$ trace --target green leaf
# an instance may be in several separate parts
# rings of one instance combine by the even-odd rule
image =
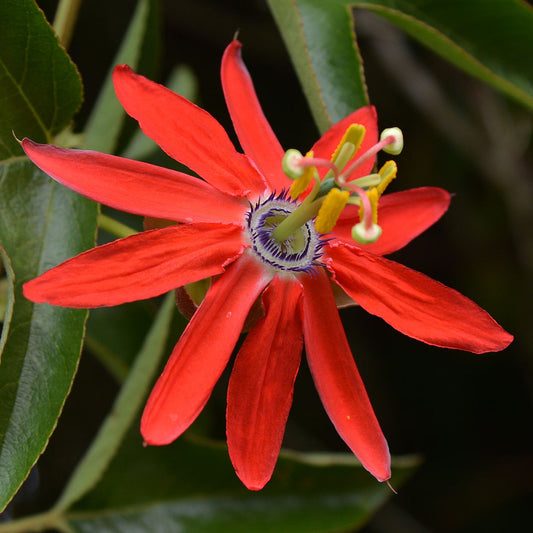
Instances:
[[[288,2],[284,0],[268,0],[269,5],[282,34],[319,130],[323,133],[335,122],[343,118],[354,110],[368,104],[368,96],[365,83],[362,62],[355,40],[351,11],[345,3],[335,0],[295,0]]]
[[[354,43],[353,8],[368,9],[382,16],[458,67],[510,96],[533,110],[533,63],[530,58],[530,52],[533,48],[533,8],[520,0],[413,0],[294,0],[290,2],[283,0],[268,0],[270,6],[290,53],[319,129],[323,132],[332,124],[367,102],[362,65]]]
[[[240,484],[232,468],[225,446],[183,437],[171,446],[159,448],[143,448],[137,435],[131,434],[99,486],[82,501],[66,518],[73,531],[109,533],[136,531],[156,532],[181,531],[206,533],[223,531],[240,532],[315,532],[353,529],[365,523],[369,517],[392,493],[387,485],[379,483],[365,471],[351,454],[305,454],[282,452],[273,478],[266,488],[258,492],[249,491]],[[416,460],[399,461],[393,470],[393,481],[398,488],[415,469]]]
[[[149,50],[152,55],[157,47],[152,46],[156,39],[155,35],[157,23],[156,4],[155,0],[139,0],[127,32],[99,95],[98,99],[93,109],[85,131],[84,148],[113,153],[116,148],[126,115],[122,107],[115,96],[112,79],[112,73],[115,66],[119,64],[127,64],[136,71]],[[156,61],[151,58],[147,63],[152,64]]]
[[[0,245],[0,255],[6,276],[4,278],[0,278],[0,316],[3,316],[2,328],[0,338],[0,363],[1,361],[1,357],[6,341],[12,317],[14,305],[14,274],[10,259],[4,249]]]
[[[533,65],[530,52],[533,48],[533,7],[520,0],[357,0],[349,3],[354,7],[369,9],[390,21],[405,31],[411,36],[449,61],[484,82],[489,84],[533,110]]]
[[[82,88],[79,73],[63,48],[59,45],[56,35],[33,0],[1,0],[0,6],[0,159],[23,154],[13,135],[13,131],[19,138],[28,137],[38,142],[50,142],[51,138],[69,124],[82,101]]]
[[[175,308],[175,298],[173,292],[168,294],[152,326],[110,413],[100,428],[90,448],[74,472],[53,511],[57,512],[68,508],[85,494],[96,484],[109,464],[133,420],[147,395],[148,389],[160,364],[164,351],[171,321]]]
[[[10,258],[15,276],[15,304],[0,367],[0,510],[5,507],[26,477],[44,449],[57,421],[77,368],[87,311],[59,308],[44,304],[34,304],[25,299],[22,293],[23,283],[62,261],[92,246],[95,238],[97,209],[96,205],[49,179],[24,156],[6,161],[0,166],[0,243]]]
[[[5,0],[0,4],[0,153],[0,243],[11,261],[15,280],[11,302],[15,302],[10,323],[5,323],[2,337],[3,351],[0,371],[0,509],[4,508],[17,490],[44,449],[57,421],[77,367],[86,316],[86,312],[61,309],[43,305],[35,306],[22,296],[22,284],[51,266],[91,246],[94,241],[96,225],[96,206],[49,180],[24,157],[17,157],[22,151],[12,134],[30,137],[36,141],[47,142],[69,124],[82,99],[82,87],[78,71],[60,45],[54,32],[33,0]]]

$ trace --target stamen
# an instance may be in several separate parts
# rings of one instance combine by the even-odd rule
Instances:
[[[296,200],[309,186],[313,177],[314,169],[313,167],[308,167],[304,172],[302,176],[293,182],[290,188],[290,195],[293,200]]]
[[[357,241],[364,244],[368,244],[376,241],[383,231],[378,224],[378,205],[379,199],[392,180],[396,178],[397,171],[397,167],[395,162],[391,160],[385,163],[379,171],[378,175],[382,181],[376,186],[372,187],[365,194],[367,202],[359,195],[361,201],[359,214],[361,221],[352,228],[352,237]],[[356,180],[348,185],[351,185],[360,180]]]
[[[335,187],[328,193],[319,210],[315,223],[315,228],[320,234],[329,233],[334,227],[342,211],[346,205],[351,192],[345,190],[343,191]]]
[[[374,173],[354,180],[351,183],[360,187],[365,188],[377,186],[382,182],[382,176],[378,173]]]
[[[357,151],[360,147],[366,133],[366,129],[363,125],[354,123],[348,127],[335,151],[332,156],[332,161],[336,163],[339,168],[341,168],[341,164],[339,164],[339,154],[342,148],[346,143],[350,143],[354,147],[354,151]]]
[[[312,166],[308,166],[310,167],[305,168],[301,176],[294,180],[291,186],[290,191],[290,195],[293,200],[296,200],[308,187],[315,174],[315,168]],[[305,157],[308,158],[312,158],[314,155],[313,151],[309,151]]]
[[[368,190],[366,194],[370,203],[371,208],[372,222],[377,225],[378,219],[378,205],[379,195],[376,187]],[[360,219],[363,220],[364,216],[363,210],[363,206],[361,204],[360,211]]]
[[[343,169],[360,147],[366,133],[366,129],[363,125],[354,123],[347,128],[331,159],[338,169]],[[330,171],[324,178],[325,180],[333,175]]]
[[[350,175],[369,159],[375,156],[379,151],[383,150],[387,147],[393,146],[395,150],[394,154],[399,154],[403,146],[403,135],[399,128],[389,128],[382,133],[388,132],[384,137],[383,133],[380,141],[369,149],[363,154],[346,169],[343,170],[337,181],[342,187],[346,184]]]
[[[368,244],[376,241],[380,236],[382,232],[381,228],[377,223],[377,200],[378,196],[375,187],[372,191],[376,191],[373,195],[371,190],[369,193],[351,183],[349,185],[359,197],[361,201],[360,216],[361,222],[352,227],[352,238],[356,241],[363,244]]]
[[[283,170],[287,176],[293,179],[296,179],[302,176],[305,168],[312,167],[323,167],[330,168],[336,177],[339,174],[338,169],[334,163],[326,159],[303,156],[297,149],[289,149],[285,154],[282,163]]]
[[[283,246],[297,235],[299,228],[316,216],[315,230],[321,234],[330,233],[347,203],[359,205],[360,222],[352,227],[352,236],[358,243],[374,243],[383,231],[377,223],[378,202],[385,189],[396,176],[397,168],[394,161],[387,161],[378,172],[349,181],[350,176],[367,161],[372,158],[381,150],[394,154],[399,154],[403,148],[403,134],[399,128],[390,128],[383,131],[378,142],[348,166],[349,162],[360,148],[366,132],[365,126],[358,124],[353,124],[348,127],[330,160],[315,158],[312,150],[304,156],[297,150],[291,149],[286,152],[282,164],[283,170],[287,176],[294,180],[290,190],[290,197],[295,200],[308,190],[313,179],[315,180],[314,187],[296,209],[292,210],[274,224],[268,238],[270,246]],[[317,167],[330,169],[321,180]]]
[[[397,174],[397,166],[394,160],[389,160],[383,165],[379,171],[379,176],[382,178],[377,188],[379,196],[381,196],[392,180],[396,178]]]

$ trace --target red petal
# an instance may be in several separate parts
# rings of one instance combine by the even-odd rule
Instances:
[[[411,337],[436,346],[459,349],[477,353],[482,353],[501,350],[509,345],[513,337],[500,327],[488,313],[460,293],[420,273],[384,258],[367,253],[355,247],[351,247],[341,244],[332,244],[327,250],[325,255],[327,266],[334,275],[334,280],[358,303],[367,311],[382,318],[397,330]]]
[[[136,214],[182,222],[241,222],[247,207],[243,201],[223,194],[201,180],[182,173],[149,164],[92,151],[63,149],[50,145],[38,144],[28,139],[23,139],[22,145],[29,158],[41,169],[57,181],[83,195],[114,208]]]
[[[355,206],[348,206],[343,211],[332,233],[336,237],[351,245],[360,246],[363,250],[378,255],[389,254],[402,248],[436,222],[447,210],[450,203],[451,195],[443,189],[431,187],[424,187],[385,195],[379,199],[378,222],[384,232],[374,244],[363,245],[357,244],[351,236],[351,229],[359,220],[359,208]]]
[[[308,361],[315,384],[324,406],[337,431],[366,469],[380,481],[384,481],[390,478],[390,456],[387,444],[368,398],[365,388],[354,361],[337,311],[327,275],[322,269],[315,279],[308,276],[301,277],[304,288],[303,299],[303,315],[305,344]]]
[[[300,363],[302,344],[302,329],[298,305],[302,289],[300,284],[293,279],[276,276],[263,294],[265,313],[248,335],[236,359],[229,383],[227,413],[227,434],[229,453],[237,474],[243,483],[251,490],[259,490],[269,481],[276,463],[292,401],[294,384]]]
[[[116,94],[127,113],[138,121],[142,130],[173,158],[186,165],[219,190],[234,196],[243,196],[250,192],[261,194],[265,188],[264,180],[245,155],[238,153],[220,123],[207,112],[163,86],[134,73],[127,65],[116,67],[113,76]]]
[[[377,123],[377,115],[374,106],[368,106],[359,109],[349,115],[329,129],[315,144],[313,148],[315,157],[319,158],[330,159],[335,151],[343,136],[349,126],[355,123],[364,125],[366,129],[366,133],[361,146],[351,161],[363,154],[371,147],[378,142],[379,133]],[[351,175],[351,179],[367,175],[371,173],[374,166],[375,156],[366,162],[355,172]],[[327,171],[327,169],[321,169],[320,174],[322,177]]]
[[[141,432],[147,444],[162,445],[170,443],[186,430],[202,410],[230,357],[250,308],[271,277],[252,255],[245,255],[228,268],[224,275],[214,282],[177,344],[162,374],[154,387],[146,405],[141,422]]]
[[[87,251],[63,263],[24,285],[24,295],[32,301],[68,307],[83,308],[110,306],[160,295],[177,287],[224,272],[224,266],[240,255],[246,246],[243,242],[241,228],[235,225],[208,224],[174,226],[140,233]]]
[[[290,187],[291,182],[284,174],[281,167],[284,151],[266,118],[258,100],[250,75],[241,57],[241,42],[234,40],[226,49],[222,60],[221,75],[225,98],[237,136],[244,151],[255,163],[267,180],[271,189],[279,192]]]

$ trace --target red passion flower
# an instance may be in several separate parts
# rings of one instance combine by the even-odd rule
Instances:
[[[241,43],[233,40],[224,53],[221,70],[223,90],[231,118],[244,153],[237,152],[222,126],[207,112],[164,87],[134,73],[128,66],[117,66],[113,76],[116,93],[125,110],[164,151],[203,178],[102,153],[37,144],[25,138],[22,143],[28,157],[55,180],[96,201],[123,211],[178,223],[133,235],[82,253],[25,284],[24,295],[32,301],[79,308],[110,306],[151,297],[212,277],[211,285],[172,353],[146,404],[140,428],[147,445],[165,445],[180,436],[199,415],[231,356],[252,306],[259,302],[263,315],[254,322],[235,360],[227,394],[227,438],[229,453],[237,475],[248,488],[258,490],[269,481],[279,454],[303,347],[318,393],[335,428],[365,468],[381,482],[390,479],[390,453],[355,364],[337,310],[337,303],[356,303],[370,313],[379,316],[403,334],[433,345],[480,353],[504,349],[513,339],[485,311],[456,291],[382,256],[398,250],[438,220],[447,209],[451,196],[442,189],[426,187],[380,196],[397,171],[391,160],[373,174],[377,151],[400,152],[402,143],[399,129],[386,130],[379,141],[375,110],[371,106],[357,110],[328,130],[304,157],[294,149],[285,153],[264,115],[240,53]]]

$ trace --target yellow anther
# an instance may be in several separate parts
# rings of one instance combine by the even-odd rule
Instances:
[[[394,161],[390,160],[383,165],[379,171],[379,175],[381,179],[379,184],[370,188],[366,193],[368,198],[369,198],[372,209],[372,219],[374,224],[377,224],[378,216],[378,205],[379,199],[387,187],[397,175],[397,167]],[[363,214],[364,214],[362,205],[361,204],[359,211],[360,220],[363,220]]]
[[[377,224],[378,216],[378,206],[379,196],[378,189],[374,188],[369,191],[368,191],[367,195],[370,201],[372,208],[372,219],[374,224]]]
[[[346,143],[350,143],[353,147],[353,151],[352,155],[359,149],[366,133],[366,129],[363,125],[359,124],[351,124],[347,129],[335,151],[332,155],[332,161],[341,169],[344,165],[337,164],[336,158],[337,159],[342,148]]]
[[[389,160],[383,165],[379,171],[379,175],[381,176],[381,181],[377,188],[380,197],[392,180],[396,178],[397,172],[397,165],[393,160]]]
[[[331,160],[341,172],[360,147],[366,132],[366,128],[360,124],[351,124],[345,132],[341,140],[332,156]],[[332,177],[333,173],[331,171],[326,174],[325,179]]]
[[[296,200],[309,186],[314,176],[315,171],[315,167],[308,167],[303,170],[303,174],[298,178],[295,179],[292,184],[290,190],[290,195],[293,200]],[[306,158],[312,158],[314,154],[313,150],[306,153]]]
[[[319,210],[315,223],[315,229],[320,233],[329,233],[334,227],[342,211],[346,205],[350,195],[349,191],[339,189],[335,187],[329,191]]]

